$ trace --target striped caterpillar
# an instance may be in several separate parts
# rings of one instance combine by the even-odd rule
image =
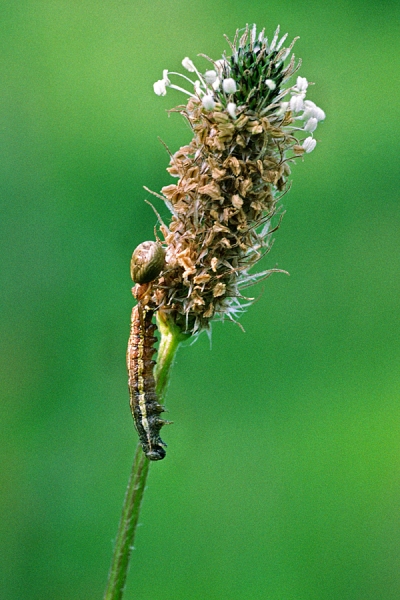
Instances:
[[[152,322],[154,311],[143,305],[137,295],[138,303],[132,310],[130,335],[128,344],[127,355],[128,381],[131,410],[142,447],[145,454],[150,460],[162,460],[166,454],[165,448],[166,444],[160,439],[160,431],[162,426],[168,422],[159,417],[164,409],[159,403],[155,388],[155,382],[153,372],[155,362],[152,358],[156,351],[154,344],[157,338],[153,336],[157,327]],[[159,243],[151,242],[144,242],[137,247],[133,254],[131,264],[131,271],[132,279],[143,286],[156,278],[164,264],[164,251]]]
[[[127,353],[128,382],[130,394],[130,405],[136,429],[144,452],[150,460],[162,460],[166,454],[164,447],[165,443],[161,440],[159,432],[165,421],[160,416],[164,409],[159,403],[155,390],[155,383],[153,372],[155,361],[151,358],[156,351],[154,345],[156,339],[153,334],[156,329],[156,325],[152,323],[153,311],[144,309],[139,304],[132,309],[131,330]]]

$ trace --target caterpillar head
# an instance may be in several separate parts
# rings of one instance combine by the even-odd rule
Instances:
[[[165,251],[159,242],[149,241],[145,241],[137,246],[132,255],[130,269],[131,277],[134,282],[140,284],[148,283],[156,279],[163,269],[165,264]]]

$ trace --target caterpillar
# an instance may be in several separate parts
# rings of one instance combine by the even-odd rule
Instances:
[[[156,351],[154,344],[157,338],[153,335],[156,329],[156,325],[152,323],[153,311],[145,308],[139,304],[132,309],[130,337],[128,343],[127,356],[128,382],[130,397],[130,405],[136,429],[144,452],[150,460],[162,460],[166,454],[165,448],[166,444],[160,439],[160,429],[167,422],[159,416],[165,410],[159,403],[155,388],[155,383],[153,372],[155,361],[151,358]]]
[[[160,431],[162,426],[168,422],[159,417],[164,409],[159,403],[155,388],[155,382],[153,372],[155,362],[152,358],[156,350],[154,346],[156,339],[154,333],[157,327],[152,322],[154,311],[147,306],[142,295],[146,293],[147,285],[159,275],[163,268],[165,261],[165,252],[159,242],[146,241],[139,245],[133,253],[131,261],[131,277],[139,285],[132,290],[139,303],[132,309],[130,335],[128,345],[127,356],[128,381],[130,400],[130,406],[134,421],[144,453],[151,460],[162,460],[166,454],[165,448],[166,444],[160,439]]]

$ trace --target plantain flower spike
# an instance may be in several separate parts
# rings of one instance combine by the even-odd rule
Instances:
[[[174,109],[183,115],[192,130],[193,138],[189,144],[180,148],[171,158],[168,172],[179,181],[162,189],[162,197],[172,214],[170,225],[161,224],[161,230],[165,239],[165,267],[157,279],[150,283],[146,295],[147,303],[163,320],[187,334],[195,334],[209,328],[211,320],[228,318],[234,321],[252,300],[241,295],[244,288],[268,276],[278,268],[251,274],[250,270],[269,250],[271,234],[278,226],[271,226],[271,220],[278,213],[277,202],[288,186],[289,166],[295,159],[311,152],[317,146],[314,136],[318,123],[326,118],[324,111],[306,98],[309,84],[305,76],[289,81],[302,65],[291,52],[296,39],[287,47],[283,46],[288,34],[279,39],[279,26],[270,42],[262,30],[258,35],[255,26],[236,32],[233,43],[227,38],[232,53],[215,61],[205,56],[212,66],[202,75],[188,56],[181,63],[193,78],[164,70],[162,79],[154,84],[155,94],[165,95],[169,87],[188,95],[187,103]],[[175,85],[169,78],[182,77],[185,87]]]

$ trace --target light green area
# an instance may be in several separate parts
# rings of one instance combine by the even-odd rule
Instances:
[[[282,200],[286,213],[274,245],[263,266],[287,269],[291,276],[275,275],[248,295],[261,296],[242,319],[246,334],[233,324],[214,325],[211,348],[206,336],[179,349],[168,395],[167,459],[152,465],[125,596],[127,600],[397,600],[400,596],[400,375],[399,311],[400,283],[398,163],[398,3],[388,0],[326,3],[311,1],[225,2],[221,0],[132,2],[56,1],[0,2],[0,113],[1,365],[0,598],[7,600],[94,600],[102,597],[136,439],[129,409],[125,357],[131,307],[129,259],[135,245],[152,237],[155,220],[143,184],[156,191],[172,181],[165,170],[169,158],[158,137],[173,151],[191,138],[187,127],[176,114],[165,113],[184,98],[171,90],[164,99],[153,95],[152,84],[166,68],[179,71],[181,58],[203,52],[217,59],[226,45],[222,36],[253,21],[272,32],[278,23],[292,37],[300,35],[294,51],[304,59],[301,74],[316,84],[308,94],[328,115],[317,131],[318,148],[293,168],[293,189]],[[167,210],[154,198],[157,209],[167,218]]]

